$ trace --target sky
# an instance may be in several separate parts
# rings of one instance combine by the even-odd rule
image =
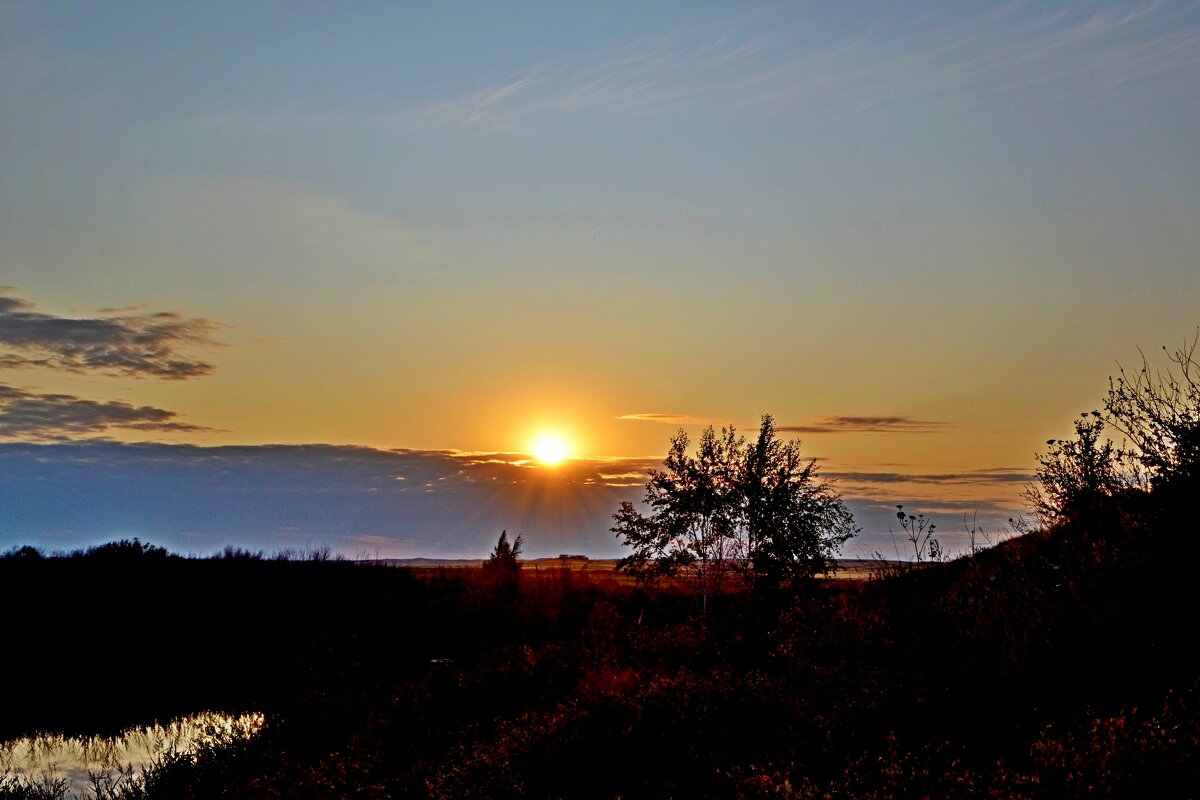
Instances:
[[[29,543],[55,550],[134,535],[184,551],[209,552],[229,544],[269,549],[324,544],[354,556],[483,556],[502,529],[524,534],[530,555],[621,553],[608,527],[620,501],[640,498],[646,470],[661,462],[674,431],[732,424],[750,434],[766,412],[841,489],[864,532],[846,552],[888,551],[895,504],[930,513],[953,549],[970,514],[995,536],[1016,513],[1046,439],[1069,435],[1073,418],[1102,404],[1109,374],[1195,332],[1200,319],[1200,7],[1196,3],[688,3],[0,3],[0,547]],[[529,455],[542,434],[561,436],[572,458],[552,467]]]

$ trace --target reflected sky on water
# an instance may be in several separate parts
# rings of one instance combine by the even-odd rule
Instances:
[[[143,769],[166,754],[191,752],[202,746],[231,737],[240,738],[252,736],[261,729],[265,719],[261,713],[234,715],[205,712],[163,724],[130,728],[113,737],[89,736],[81,737],[52,734],[21,738],[0,743],[0,786],[64,781],[68,790],[90,796],[85,790],[96,785],[97,781],[108,788],[140,779]]]

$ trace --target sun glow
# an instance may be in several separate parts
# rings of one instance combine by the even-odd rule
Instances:
[[[533,455],[542,463],[546,465],[556,465],[568,456],[567,444],[563,438],[556,434],[542,434],[535,440],[532,450]]]

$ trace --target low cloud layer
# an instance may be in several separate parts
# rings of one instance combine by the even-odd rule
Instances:
[[[89,372],[130,377],[181,380],[204,376],[214,371],[213,365],[186,352],[192,349],[218,346],[215,336],[223,326],[211,320],[185,317],[173,312],[130,313],[137,309],[109,309],[88,317],[58,316],[41,310],[32,302],[10,295],[0,295],[0,349],[0,367],[9,369],[41,367],[79,373]]]
[[[177,433],[205,432],[212,429],[179,421],[175,412],[151,406],[137,406],[121,401],[98,401],[65,394],[42,394],[0,383],[0,437],[38,441],[51,441],[104,434],[113,429]]]
[[[623,550],[609,529],[620,502],[641,500],[647,470],[660,465],[660,459],[572,459],[555,468],[542,467],[520,453],[465,453],[435,450],[390,450],[326,445],[209,447],[93,441],[44,444],[0,443],[0,506],[6,510],[0,548],[27,543],[58,550],[135,535],[182,552],[210,553],[228,544],[267,550],[325,544],[350,555],[394,557],[483,557],[503,529],[524,535],[530,557],[582,552],[596,558],[620,556]],[[889,548],[896,504],[938,515],[939,531],[953,552],[961,516],[979,512],[978,523],[994,533],[1019,510],[1019,503],[1006,504],[1001,498],[1016,495],[1014,483],[967,484],[966,494],[949,492],[952,483],[942,482],[922,501],[915,484],[874,483],[846,472],[838,483],[863,533],[846,548],[849,557]]]
[[[91,441],[53,444],[0,444],[0,507],[5,508],[6,524],[0,531],[0,547],[28,542],[55,549],[135,535],[182,552],[209,553],[229,544],[270,550],[326,543],[343,553],[401,557],[479,557],[487,554],[502,528],[525,535],[530,556],[583,552],[599,557],[621,554],[609,527],[620,501],[639,498],[649,460],[571,460],[553,469],[535,466],[526,454],[377,449],[329,445],[208,447]]]

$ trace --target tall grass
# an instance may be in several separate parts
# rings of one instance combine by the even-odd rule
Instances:
[[[171,721],[166,725],[156,724],[126,729],[113,736],[70,736],[59,734],[40,734],[0,743],[0,798],[96,798],[100,799],[136,797],[144,790],[147,776],[167,760],[186,757],[200,749],[248,738],[260,732],[265,718],[261,713],[234,715],[206,712]]]

